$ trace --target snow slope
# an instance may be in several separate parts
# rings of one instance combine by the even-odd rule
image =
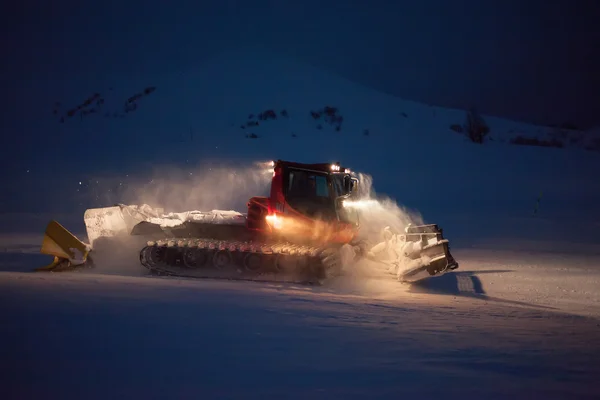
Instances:
[[[591,398],[598,395],[600,295],[600,250],[595,234],[600,224],[599,154],[574,145],[565,149],[507,145],[513,132],[537,133],[541,128],[484,115],[493,141],[477,146],[449,128],[464,121],[465,111],[437,108],[388,96],[290,60],[248,49],[225,54],[195,69],[166,76],[123,77],[119,82],[52,82],[62,103],[59,111],[33,115],[21,124],[20,145],[45,149],[23,154],[19,163],[1,170],[4,214],[0,218],[4,252],[0,252],[0,307],[7,323],[0,328],[1,342],[14,344],[3,350],[2,376],[8,377],[3,398],[98,398],[115,397],[302,398],[463,397],[469,395],[496,398]],[[146,278],[135,259],[109,269],[62,274],[32,274],[27,271],[50,260],[37,253],[46,221],[54,217],[78,234],[83,232],[82,213],[87,207],[150,199],[170,211],[225,209],[242,209],[247,198],[264,190],[269,179],[251,163],[276,158],[310,162],[337,161],[373,177],[376,191],[396,199],[402,207],[442,226],[461,265],[457,272],[412,285],[400,285],[396,282],[341,280],[326,288]],[[60,115],[95,92],[102,93],[104,110],[59,122]],[[126,99],[150,86],[157,89],[134,101],[138,108],[121,117]],[[337,108],[333,124],[311,116],[326,106]],[[33,110],[51,106],[56,99],[30,96]],[[78,149],[57,161],[56,154],[75,143]],[[278,119],[258,119],[258,113],[273,109]],[[33,139],[28,133],[42,130],[54,133]]]
[[[14,212],[33,214],[30,219],[48,211],[75,222],[88,206],[120,202],[124,185],[139,188],[142,175],[149,182],[158,175],[172,181],[192,172],[193,184],[208,183],[227,187],[235,202],[224,195],[200,205],[210,209],[239,208],[258,188],[253,184],[240,189],[239,179],[226,185],[219,179],[207,177],[201,163],[248,162],[277,158],[307,161],[339,160],[355,170],[366,172],[374,177],[376,189],[398,200],[402,205],[420,212],[427,221],[434,221],[451,228],[455,238],[485,237],[509,231],[511,237],[518,233],[522,239],[535,234],[567,240],[565,232],[582,231],[579,240],[587,240],[600,222],[600,192],[597,178],[598,154],[591,151],[507,145],[494,141],[482,146],[474,144],[450,129],[450,124],[463,124],[465,111],[437,108],[388,96],[301,64],[251,49],[224,54],[194,69],[165,76],[144,76],[124,77],[121,82],[56,82],[56,95],[64,104],[56,116],[49,111],[55,99],[31,96],[31,109],[49,110],[20,123],[23,134],[16,136],[26,144],[45,149],[43,153],[24,154],[20,166],[10,166],[1,172],[12,177],[2,181],[7,213],[3,218],[12,230],[24,221],[10,216]],[[65,110],[78,104],[96,91],[106,97],[100,112],[57,122]],[[484,116],[491,129],[490,135],[500,137],[513,129],[533,134],[542,128],[491,117]],[[340,131],[326,122],[312,118],[310,112],[322,110],[326,106],[336,107],[343,118]],[[104,117],[105,113],[121,112],[128,97],[148,87],[156,87],[155,91],[136,101],[138,108],[124,117]],[[181,209],[198,209],[197,199],[180,189],[172,197],[187,198],[174,205]],[[261,121],[259,126],[246,127],[249,117],[271,109],[278,113],[277,119]],[[57,163],[55,155],[71,143],[78,143],[79,148]],[[27,132],[49,132],[31,142]],[[540,192],[542,196],[539,213],[531,219]],[[34,194],[40,192],[52,194],[39,203]],[[153,173],[164,166],[170,168],[169,175]],[[37,220],[34,230],[43,229],[44,220]],[[259,139],[245,139],[250,132],[258,135]],[[52,179],[48,179],[47,165],[52,165]],[[520,226],[527,219],[526,236]],[[289,118],[279,115],[285,109]]]

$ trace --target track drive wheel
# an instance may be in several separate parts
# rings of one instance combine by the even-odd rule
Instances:
[[[185,249],[182,256],[184,265],[189,268],[196,268],[204,266],[208,260],[208,255],[205,250],[194,248]]]
[[[233,258],[229,250],[220,250],[216,252],[215,253],[212,259],[212,261],[213,265],[216,269],[221,270],[232,263]]]
[[[256,272],[260,270],[261,269],[264,257],[257,253],[248,253],[244,258],[244,262],[243,262],[245,269],[251,272]]]

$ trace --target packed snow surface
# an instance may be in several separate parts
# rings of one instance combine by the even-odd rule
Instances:
[[[531,254],[491,250],[457,250],[455,255],[461,262],[461,269],[408,286],[389,280],[342,279],[324,287],[146,277],[130,265],[112,271],[92,270],[68,273],[29,273],[29,267],[43,264],[46,257],[36,254],[35,238],[22,236],[3,252],[0,276],[0,306],[5,322],[0,329],[2,342],[12,344],[3,350],[4,398],[118,398],[133,397],[170,398],[389,398],[401,396],[458,398],[466,395],[490,398],[591,398],[600,394],[598,383],[600,347],[600,256]]]

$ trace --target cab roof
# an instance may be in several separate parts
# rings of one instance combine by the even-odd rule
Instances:
[[[302,169],[306,169],[318,171],[327,173],[346,172],[347,168],[342,167],[339,162],[331,163],[302,163],[282,160],[278,160],[275,162],[275,166],[289,167]]]

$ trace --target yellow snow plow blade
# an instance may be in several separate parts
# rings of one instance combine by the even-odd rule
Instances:
[[[52,220],[47,226],[40,251],[41,253],[54,256],[54,261],[45,267],[37,268],[36,271],[55,271],[69,269],[86,263],[90,251],[89,247],[56,221]]]

